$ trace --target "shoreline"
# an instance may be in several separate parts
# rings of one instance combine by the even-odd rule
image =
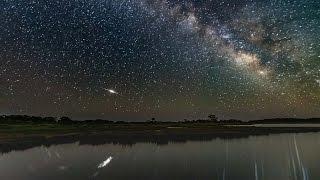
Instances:
[[[119,129],[121,128],[110,130],[112,129],[106,130],[99,129],[99,131],[91,129],[90,131],[82,131],[84,132],[76,131],[63,131],[47,132],[43,131],[39,132],[17,133],[13,132],[9,133],[0,132],[0,152],[7,153],[16,150],[23,150],[41,146],[47,146],[79,142],[80,145],[88,144],[89,145],[115,144],[126,145],[131,145],[144,142],[155,143],[161,145],[165,145],[173,142],[184,143],[188,141],[208,141],[219,138],[220,139],[237,139],[248,138],[254,136],[265,136],[279,134],[313,133],[320,132],[320,127],[277,127],[273,128],[267,127],[226,127],[224,126],[188,128],[184,127],[174,128],[169,128],[172,126],[159,129]]]
[[[287,133],[320,132],[320,126],[303,126],[288,124],[274,124],[274,126],[267,124],[264,126],[260,124],[247,125],[237,124],[232,124],[218,125],[213,123],[189,124],[175,124],[169,123],[167,124],[132,124],[102,125],[62,125],[40,124],[0,124],[0,141],[4,139],[9,139],[17,137],[43,136],[47,137],[54,136],[79,135],[84,134],[125,134],[129,135],[132,134],[147,134],[151,135],[164,134],[218,134],[236,134],[257,135]]]

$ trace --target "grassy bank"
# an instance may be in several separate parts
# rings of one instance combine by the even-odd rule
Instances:
[[[93,134],[97,133],[104,134],[133,134],[142,133],[147,135],[160,134],[217,134],[244,135],[242,134],[250,135],[250,134],[254,135],[276,133],[316,132],[320,131],[320,127],[264,127],[242,126],[227,126],[219,124],[207,122],[208,123],[181,123],[168,122],[164,123],[123,123],[101,124],[91,124],[79,123],[71,124],[33,123],[19,123],[15,124],[11,123],[5,124],[0,124],[0,139],[4,139],[17,137],[38,136],[57,136],[75,134]]]

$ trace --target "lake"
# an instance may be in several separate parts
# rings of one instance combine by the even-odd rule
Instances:
[[[307,124],[293,123],[291,124],[260,124],[244,125],[227,125],[230,126],[236,126],[240,127],[238,126],[249,127],[300,127],[298,128],[305,127],[320,127],[320,124],[316,123],[317,124]]]
[[[210,140],[204,140],[168,141],[168,143],[144,142],[138,141],[134,143],[111,142],[101,143],[86,143],[69,141],[45,143],[28,147],[24,144],[32,144],[32,139],[24,142],[16,142],[12,144],[3,144],[0,148],[2,153],[0,157],[0,180],[36,179],[66,179],[70,180],[78,179],[198,179],[235,180],[243,179],[248,180],[315,180],[320,178],[320,133],[300,133],[298,134],[278,134],[259,136],[253,136],[237,138],[214,138]]]

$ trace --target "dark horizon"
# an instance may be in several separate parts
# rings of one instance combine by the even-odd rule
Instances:
[[[33,119],[31,118],[43,120],[47,118],[52,118],[56,121],[60,121],[63,118],[67,118],[72,121],[78,122],[79,121],[95,121],[100,120],[110,122],[123,122],[127,123],[144,122],[195,122],[208,121],[215,122],[213,121],[222,122],[229,122],[227,121],[234,122],[250,122],[267,121],[278,122],[276,121],[283,122],[287,122],[285,121],[292,122],[297,122],[301,121],[301,122],[305,121],[312,122],[312,120],[318,121],[318,119],[320,124],[320,117],[303,118],[295,117],[270,118],[262,119],[253,119],[249,120],[235,119],[222,119],[214,115],[214,118],[212,119],[208,116],[204,118],[188,119],[182,119],[173,121],[171,120],[158,120],[158,119],[154,117],[150,117],[149,119],[137,121],[133,121],[105,119],[99,119],[101,118],[94,119],[90,118],[86,119],[78,119],[66,116],[42,116],[22,115],[17,114],[13,115],[7,115],[4,114],[0,115],[0,121],[3,117],[3,119],[10,119],[10,117],[15,117],[15,118],[23,121],[24,120]],[[212,120],[215,119],[214,121]]]

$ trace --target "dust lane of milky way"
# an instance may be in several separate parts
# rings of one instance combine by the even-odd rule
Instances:
[[[41,1],[5,0],[0,3],[0,114],[26,114],[46,116],[68,116],[79,119],[96,118],[115,120],[145,120],[154,117],[159,120],[175,120],[203,118],[211,112],[222,118],[250,119],[280,117],[311,117],[320,116],[320,3],[316,0],[271,0],[267,2],[260,0],[227,0],[223,1],[213,0],[207,1],[185,0],[125,0],[121,1],[101,0]]]

